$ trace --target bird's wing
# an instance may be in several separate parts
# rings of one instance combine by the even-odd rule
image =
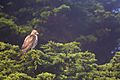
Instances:
[[[35,39],[36,38],[32,35],[28,35],[25,39],[23,43],[22,48],[23,49],[27,48],[29,45],[31,47]]]

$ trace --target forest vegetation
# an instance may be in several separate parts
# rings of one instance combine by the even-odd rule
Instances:
[[[120,52],[117,52],[114,57],[109,61],[111,62],[101,65],[96,64],[97,59],[95,58],[95,54],[87,51],[83,52],[81,50],[79,46],[80,43],[76,42],[64,43],[66,44],[60,43],[56,43],[52,41],[50,41],[46,44],[41,46],[42,50],[31,50],[25,54],[21,56],[20,55],[20,50],[19,46],[8,44],[6,44],[2,42],[0,44],[0,79],[3,80],[119,80],[120,78]]]
[[[112,54],[111,52],[120,42],[120,0],[0,0],[0,80],[120,80],[120,54],[119,50],[113,52]],[[30,33],[33,28],[38,30],[41,35],[39,35],[39,40],[38,44],[36,48],[29,51],[24,55],[20,56],[21,50],[21,46],[26,35]]]

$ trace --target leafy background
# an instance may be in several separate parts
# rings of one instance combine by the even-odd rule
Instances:
[[[118,51],[113,54],[111,52],[116,46],[120,41],[120,2],[119,0],[18,0],[0,0],[0,42],[1,40],[0,47],[0,57],[1,61],[0,64],[1,67],[0,72],[0,78],[8,80],[29,80],[33,79],[44,80],[51,80],[55,79],[56,80],[88,80],[119,80],[120,76],[119,75],[119,70],[120,66],[119,61],[120,55]],[[20,48],[25,37],[25,36],[29,34],[34,27],[42,34],[39,37],[39,41],[36,50],[32,50],[27,53],[23,56],[20,56]],[[33,26],[37,25],[37,27]]]

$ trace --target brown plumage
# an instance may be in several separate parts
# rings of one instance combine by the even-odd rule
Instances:
[[[32,30],[31,34],[26,37],[23,43],[21,50],[22,50],[22,54],[24,54],[29,50],[35,48],[36,44],[37,46],[38,38],[38,34],[39,34],[37,30]]]

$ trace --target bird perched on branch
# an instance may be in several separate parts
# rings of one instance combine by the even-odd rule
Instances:
[[[35,30],[32,30],[31,34],[26,37],[23,43],[21,50],[22,50],[22,54],[24,54],[29,50],[35,48],[36,44],[37,46],[38,38],[38,34],[39,34],[37,30],[33,29]]]

